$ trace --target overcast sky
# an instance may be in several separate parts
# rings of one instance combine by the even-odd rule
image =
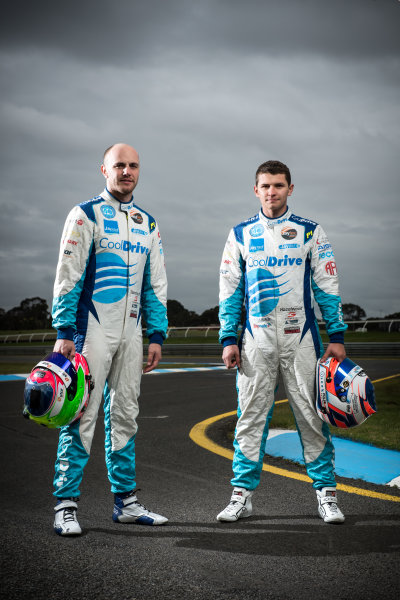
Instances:
[[[105,185],[99,169],[104,148],[119,140],[135,145],[141,157],[141,176],[134,201],[157,218],[163,239],[169,283],[168,298],[179,300],[186,308],[200,312],[217,304],[220,255],[230,228],[259,211],[259,202],[253,193],[254,171],[264,160],[279,159],[290,166],[295,188],[289,204],[294,212],[322,223],[334,247],[339,272],[342,301],[361,305],[370,317],[400,311],[399,276],[399,130],[400,2],[396,0],[169,0],[78,1],[59,2],[23,0],[10,4],[2,14],[0,36],[2,96],[1,103],[1,280],[0,307],[9,309],[28,297],[39,296],[51,301],[60,236],[65,218],[71,207],[98,194]]]

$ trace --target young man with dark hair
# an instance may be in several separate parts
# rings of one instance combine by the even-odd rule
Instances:
[[[230,503],[216,518],[221,521],[234,521],[252,514],[252,494],[259,483],[269,426],[274,404],[274,394],[281,374],[301,440],[306,468],[317,494],[319,515],[328,523],[341,523],[345,519],[337,504],[334,464],[334,450],[328,425],[319,418],[315,409],[315,376],[317,359],[332,356],[341,362],[345,358],[344,333],[346,326],[343,321],[336,266],[331,246],[322,227],[313,221],[294,215],[288,207],[287,200],[293,190],[289,168],[278,161],[267,161],[257,169],[254,191],[261,204],[260,213],[231,229],[223,254],[220,273],[220,340],[223,345],[223,360],[228,369],[237,367],[238,418],[234,441],[233,490]],[[313,308],[314,300],[319,304],[330,341],[324,353]],[[237,338],[243,302],[246,308],[246,319],[239,344]]]

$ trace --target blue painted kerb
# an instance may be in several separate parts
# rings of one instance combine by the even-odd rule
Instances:
[[[393,450],[383,449],[333,436],[333,441],[335,448],[335,471],[338,476],[355,479],[361,479],[370,483],[385,484],[400,476],[400,452]],[[267,454],[288,459],[299,463],[304,464],[301,445],[297,431],[281,433],[267,440],[265,449]]]

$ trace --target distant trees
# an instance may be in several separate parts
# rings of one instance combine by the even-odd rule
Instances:
[[[0,307],[0,330],[39,330],[51,328],[51,317],[48,305],[45,299],[38,297],[24,299],[18,306],[6,311]],[[214,325],[219,325],[218,316],[218,306],[207,309],[199,315],[195,311],[191,311],[185,308],[179,301],[173,300],[168,300],[167,305],[169,325],[178,327]]]
[[[206,310],[200,315],[193,311],[187,310],[179,301],[173,300],[167,300],[167,305],[168,321],[170,326],[179,327],[214,325],[219,325],[218,314],[218,306]]]
[[[364,310],[359,306],[355,304],[350,303],[346,303],[342,305],[343,317],[345,321],[362,320],[366,318],[366,314]]]
[[[19,306],[13,308],[7,311],[0,307],[0,330],[41,330],[51,328],[51,317],[46,299],[38,297],[33,297],[22,300]],[[167,300],[168,321],[170,326],[175,327],[187,327],[219,325],[218,312],[218,306],[207,309],[200,314],[185,308],[178,300]],[[366,319],[366,313],[360,306],[350,303],[346,303],[342,305],[344,321],[354,321]],[[398,312],[386,316],[385,319],[400,319],[400,313]],[[242,323],[244,318],[244,306],[242,312]]]
[[[22,300],[20,305],[7,311],[0,309],[0,329],[5,330],[18,330],[45,329],[51,327],[51,320],[48,305],[45,299],[38,297],[33,297]]]
[[[387,319],[400,319],[400,312],[396,312],[385,316],[384,318]]]

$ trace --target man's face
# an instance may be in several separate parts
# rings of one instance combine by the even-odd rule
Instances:
[[[133,191],[137,184],[139,176],[139,156],[135,149],[130,146],[123,144],[117,144],[108,152],[101,167],[101,171],[106,179],[107,185],[107,190],[122,202],[129,202]]]
[[[268,218],[275,218],[281,216],[286,211],[287,205],[287,198],[292,194],[293,188],[293,184],[289,185],[284,174],[277,174],[263,173],[259,175],[257,184],[254,188],[254,192],[259,199],[260,200],[263,212]]]

